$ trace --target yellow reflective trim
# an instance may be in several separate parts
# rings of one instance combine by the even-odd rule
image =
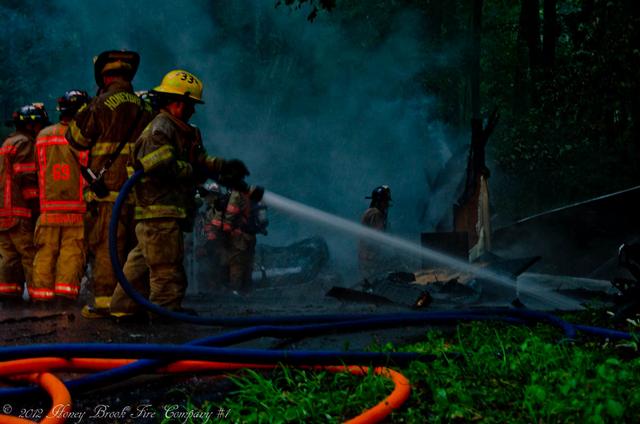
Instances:
[[[179,178],[188,177],[191,175],[190,165],[188,162],[179,160],[176,162],[178,170],[177,170]]]
[[[140,98],[136,95],[132,93],[126,92],[119,92],[112,95],[107,98],[104,103],[107,107],[113,111],[120,105],[124,103],[132,103],[136,105],[140,106],[141,102]]]
[[[205,161],[206,165],[205,166],[209,169],[215,172],[220,172],[220,171],[223,161],[222,159],[217,157],[211,156],[207,156],[206,160]]]
[[[137,206],[135,208],[135,219],[140,219],[163,218],[161,217],[170,218],[186,218],[187,214],[185,209],[177,206],[171,205],[150,205],[145,207]]]
[[[141,163],[145,172],[150,171],[161,163],[170,160],[174,155],[172,146],[165,145],[146,155],[140,159],[140,163]]]
[[[95,298],[95,302],[94,304],[96,308],[101,309],[108,309],[110,306],[111,300],[111,296],[96,296]]]
[[[119,143],[107,142],[97,142],[91,149],[91,155],[95,157],[96,156],[111,155],[116,149]],[[119,154],[122,155],[126,155],[130,154],[132,147],[132,143],[126,143]]]
[[[127,317],[135,315],[134,313],[122,312],[110,312],[110,315],[113,317],[118,318]]]
[[[69,128],[71,135],[73,139],[72,141],[77,144],[88,148],[89,146],[88,140],[83,136],[81,131],[79,127],[77,125],[75,120],[72,120],[69,124]]]

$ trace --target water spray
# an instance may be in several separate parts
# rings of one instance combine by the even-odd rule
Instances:
[[[151,302],[139,293],[131,284],[125,275],[118,255],[117,242],[117,231],[120,213],[125,202],[134,185],[144,176],[143,170],[137,170],[123,185],[113,206],[112,215],[109,225],[109,247],[112,265],[115,275],[126,294],[139,305],[149,311],[164,317],[201,325],[232,326],[277,324],[282,325],[294,323],[299,324],[323,323],[365,319],[370,318],[371,314],[335,314],[249,317],[232,317],[224,316],[202,317],[169,310]],[[513,281],[494,272],[479,268],[449,256],[398,238],[364,228],[358,224],[271,193],[265,193],[264,201],[276,207],[306,218],[313,217],[315,221],[355,234],[391,245],[420,256],[439,260],[441,262],[492,280],[508,287],[513,287]],[[561,296],[554,294],[556,300]],[[536,292],[533,296],[541,297]]]
[[[461,272],[465,272],[490,281],[511,289],[517,289],[519,293],[525,294],[560,308],[573,304],[574,302],[565,296],[557,293],[549,293],[541,294],[536,291],[517,284],[516,280],[504,275],[469,263],[438,251],[422,246],[411,241],[387,234],[383,232],[369,228],[360,224],[295,201],[266,190],[262,200],[269,206],[295,216],[327,226],[355,236],[359,238],[383,244],[422,259],[428,259]]]

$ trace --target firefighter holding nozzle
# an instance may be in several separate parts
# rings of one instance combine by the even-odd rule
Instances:
[[[253,288],[252,278],[257,238],[258,234],[267,235],[269,222],[267,214],[267,207],[262,201],[264,190],[261,186],[250,186],[248,192],[231,189],[225,191],[217,183],[211,183],[201,192],[206,208],[201,215],[201,236],[205,239],[197,255],[206,259],[199,263],[200,279],[210,291],[220,294],[239,296],[249,295]]]
[[[187,285],[186,273],[183,264],[184,255],[183,232],[191,232],[197,208],[195,200],[196,187],[211,178],[230,188],[246,191],[248,187],[243,179],[250,174],[244,163],[237,159],[228,160],[208,155],[202,143],[200,131],[187,123],[195,111],[195,105],[204,103],[202,99],[203,84],[195,75],[183,70],[173,70],[166,74],[160,85],[153,90],[161,111],[144,130],[135,143],[130,160],[134,168],[146,172],[135,188],[135,211],[137,244],[128,256],[124,268],[125,276],[139,292],[153,303],[171,310],[180,311]],[[111,315],[119,319],[128,317],[135,319],[139,317],[140,307],[126,295],[122,287],[118,284],[111,302]]]

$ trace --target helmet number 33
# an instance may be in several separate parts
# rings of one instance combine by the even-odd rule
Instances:
[[[186,81],[190,84],[193,84],[194,82],[194,78],[193,76],[188,74],[185,72],[180,72],[181,80]]]

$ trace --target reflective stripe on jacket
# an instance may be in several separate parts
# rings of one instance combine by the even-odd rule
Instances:
[[[65,134],[68,128],[67,124],[61,122],[43,129],[38,135],[36,142],[36,154],[38,174],[40,207],[41,214],[39,223],[47,225],[81,225],[83,221],[83,215],[86,210],[86,206],[83,195],[83,190],[86,184],[80,172],[78,161],[85,167],[88,161],[88,152],[86,151],[76,153],[77,160],[71,155],[75,154],[69,147]]]
[[[135,188],[136,207],[135,219],[171,218],[190,219],[195,215],[196,209],[194,198],[196,185],[204,182],[208,176],[218,173],[222,162],[221,159],[207,155],[202,143],[199,130],[175,118],[166,111],[161,111],[145,129],[135,144],[132,157],[133,162],[141,164],[146,174]]]
[[[26,202],[38,196],[34,148],[34,141],[31,136],[21,131],[13,132],[5,141],[0,149],[0,230],[12,228],[20,218],[30,218],[32,213]]]
[[[127,82],[117,81],[106,87],[102,93],[92,99],[90,103],[81,108],[70,123],[66,132],[66,137],[71,147],[79,151],[90,150],[89,161],[89,166],[96,175],[106,163],[111,154],[115,152],[121,140],[125,138],[129,140],[104,176],[104,182],[109,191],[118,192],[127,178],[126,165],[131,146],[143,129],[151,120],[153,112],[149,104],[141,100],[133,91],[131,84]],[[141,107],[143,111],[139,114]],[[134,125],[136,118],[138,122]]]
[[[248,222],[251,210],[251,201],[248,192],[244,193],[234,190],[231,191],[227,205],[224,211],[216,210],[211,223],[216,230],[235,235],[241,234]]]

